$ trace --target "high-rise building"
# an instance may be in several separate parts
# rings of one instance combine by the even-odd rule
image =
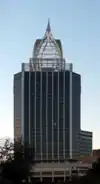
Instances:
[[[49,21],[48,22],[47,28],[43,39],[37,39],[34,45],[32,56],[29,61],[29,63],[22,63],[22,71],[14,75],[14,135],[15,139],[19,138],[21,137],[24,141],[29,143],[34,149],[35,153],[35,159],[38,160],[67,160],[65,159],[76,157],[80,155],[80,106],[81,84],[81,78],[79,74],[73,72],[73,68],[72,63],[67,64],[63,56],[62,46],[60,40],[54,38],[51,32],[51,29]]]

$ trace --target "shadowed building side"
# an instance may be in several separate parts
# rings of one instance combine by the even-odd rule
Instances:
[[[80,155],[83,156],[87,156],[92,155],[92,132],[86,131],[81,130],[80,133]]]
[[[16,140],[20,138],[21,138],[21,77],[22,73],[21,72],[14,75],[14,88],[13,86],[14,90],[13,88],[14,98],[14,139],[16,139]]]

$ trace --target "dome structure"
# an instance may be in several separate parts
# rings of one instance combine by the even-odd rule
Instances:
[[[61,42],[59,46],[58,41],[58,40],[56,41],[53,36],[51,32],[50,21],[48,20],[47,28],[44,36],[43,39],[39,40],[36,40],[34,47],[33,53],[33,57],[38,58],[45,58],[43,59],[48,58],[62,58],[62,53]]]
[[[61,64],[61,60],[63,57],[62,48],[61,41],[57,39],[54,39],[54,38],[51,31],[50,21],[48,19],[48,22],[45,34],[43,38],[44,39],[37,39],[34,45],[33,52],[33,65],[35,61],[40,67],[41,64],[41,67],[50,67],[51,69],[52,65],[56,67],[57,67],[57,64],[58,66],[60,62]]]

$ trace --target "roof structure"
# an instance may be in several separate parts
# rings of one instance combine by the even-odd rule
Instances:
[[[50,21],[48,20],[46,31],[44,36],[43,39],[36,40],[34,47],[33,53],[33,57],[38,58],[46,59],[47,58],[53,58],[57,59],[58,57],[58,59],[62,58],[62,49],[61,44],[59,39],[59,43],[58,44],[58,40],[54,39],[54,38],[51,31]]]

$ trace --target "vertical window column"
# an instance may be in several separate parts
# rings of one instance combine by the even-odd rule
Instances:
[[[24,140],[24,130],[25,132],[24,127],[24,122],[25,124],[24,117],[24,72],[23,68],[24,68],[22,64],[22,70],[21,83],[21,135],[23,142]]]
[[[40,144],[41,156],[41,162],[43,158],[42,157],[43,157],[42,152],[42,71],[41,69],[40,82]]]
[[[31,146],[31,70],[29,68],[29,146]]]
[[[52,69],[52,160],[54,160],[54,71]]]
[[[46,71],[46,158],[48,161],[48,71]]]
[[[54,72],[54,86],[53,84],[54,92],[54,103],[53,107],[54,105],[53,110],[54,110],[53,115],[54,120],[53,129],[54,135],[53,133],[54,139],[54,144],[53,142],[54,146],[53,148],[54,150],[54,160],[57,160],[58,158],[58,130],[57,132],[58,126],[58,122],[57,124],[58,120],[58,113],[57,115],[58,109],[58,104],[57,106],[58,100],[58,73],[56,72]]]
[[[58,138],[58,162],[59,160],[59,68],[58,70],[58,100],[57,104],[58,106],[58,110],[57,114],[58,118],[56,119],[58,119],[57,126],[58,124],[57,128]]]
[[[34,114],[34,134],[35,134],[34,138],[35,152],[35,160],[36,158],[36,67],[35,69],[35,101],[34,106],[35,104],[34,111],[35,111]]]
[[[64,61],[64,65],[63,78],[63,155],[65,161],[65,63]]]
[[[73,137],[71,136],[73,136],[72,131],[72,64],[70,64],[70,72],[69,70],[70,74],[69,78],[70,82],[69,84],[70,86],[69,85],[70,91],[70,99],[69,103],[71,104],[69,104],[70,110],[69,114],[70,113],[69,115],[70,119],[69,128],[70,126],[70,134],[68,135],[70,135],[69,139],[70,143],[70,159],[72,159],[73,154],[72,153],[73,149],[72,142]]]

